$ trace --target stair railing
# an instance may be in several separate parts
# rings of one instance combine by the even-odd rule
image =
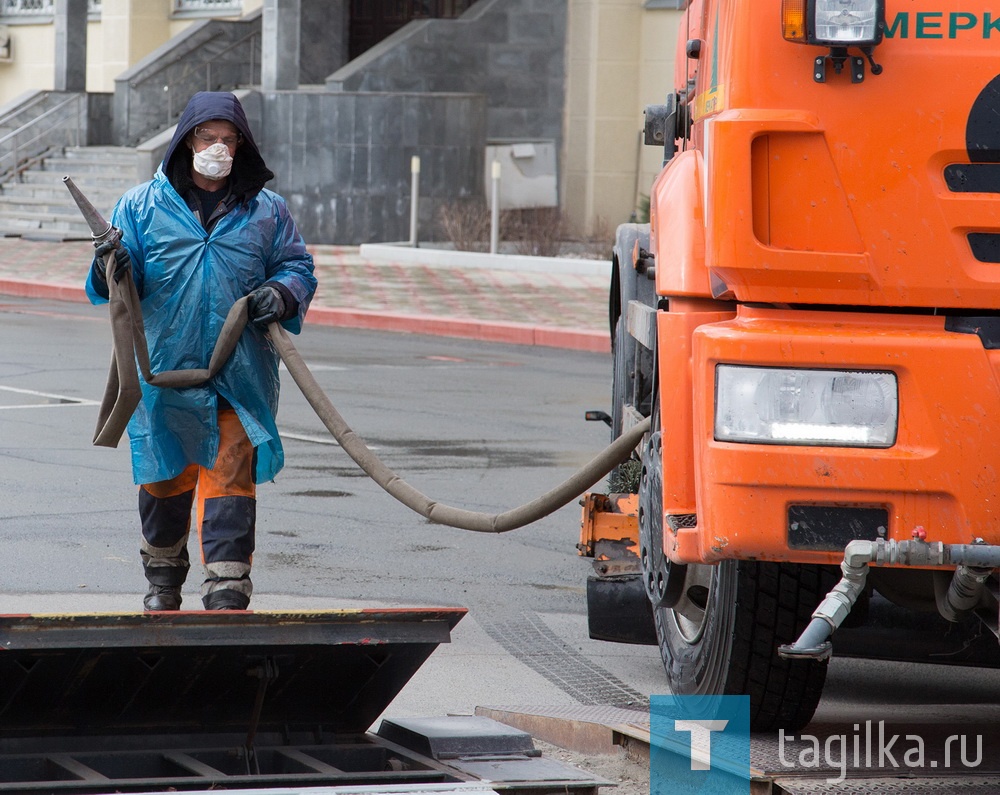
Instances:
[[[192,95],[201,90],[233,90],[241,86],[259,82],[261,40],[260,13],[235,21],[212,20],[203,25],[193,26],[170,42],[169,46],[135,65],[117,78],[114,98],[115,140],[120,145],[133,145],[175,123]]]
[[[32,162],[45,152],[55,147],[80,146],[84,136],[84,121],[86,113],[85,94],[76,94],[71,96],[0,138],[0,183],[19,178]]]
[[[192,79],[191,75],[204,68],[205,80],[202,85],[204,91],[223,90],[228,87],[235,89],[237,85],[228,86],[221,82],[213,82],[212,75],[213,64],[231,70],[232,64],[225,61],[226,56],[232,51],[249,46],[247,79],[241,83],[252,83],[260,81],[256,54],[260,46],[261,33],[257,30],[252,32],[235,41],[215,55],[211,60],[195,64],[184,76],[184,84],[199,83],[196,76]],[[171,126],[176,123],[189,97],[184,97],[182,102],[175,104],[171,95],[171,86],[169,82],[165,82],[163,89],[167,102],[166,126]],[[173,63],[165,65],[146,79],[153,80],[155,76],[174,65]],[[242,69],[242,62],[237,66]]]
[[[249,45],[249,60],[248,79],[243,83],[252,83],[259,82],[259,67],[257,53],[262,45],[261,39],[262,35],[260,30],[253,30],[247,35],[234,42],[223,50],[213,59],[206,62],[206,72],[205,91],[218,90],[222,85],[215,86],[212,79],[212,69],[214,63],[221,63],[227,54],[247,44]],[[234,84],[231,88],[238,88]]]

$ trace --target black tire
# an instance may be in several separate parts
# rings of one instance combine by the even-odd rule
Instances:
[[[653,611],[658,641],[671,692],[678,695],[750,695],[752,731],[799,730],[810,721],[821,696],[827,669],[827,661],[788,661],[777,657],[777,646],[793,641],[810,620],[811,613],[836,581],[828,568],[797,564],[727,560],[715,565],[688,565],[683,597],[674,609],[661,608]]]

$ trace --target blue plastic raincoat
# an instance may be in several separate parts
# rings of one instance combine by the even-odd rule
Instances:
[[[298,315],[281,323],[290,333],[298,333],[316,286],[312,260],[282,197],[262,187],[271,178],[251,134],[242,106],[228,92],[201,92],[189,103],[155,178],[127,192],[113,210],[110,223],[122,230],[122,241],[131,256],[133,275],[141,300],[152,371],[206,367],[230,306],[266,281],[282,285],[298,302]],[[211,469],[218,454],[217,400],[221,395],[236,411],[255,449],[256,482],[272,479],[283,466],[283,452],[275,422],[279,391],[278,357],[264,331],[248,323],[231,358],[211,381],[196,388],[162,389],[142,383],[143,398],[128,426],[135,483],[151,483],[175,477],[191,462]],[[183,139],[196,125],[216,118],[235,123],[245,139],[236,154],[230,179],[231,208],[206,229],[182,195],[190,186],[191,153]],[[86,286],[93,303],[106,301],[106,289],[91,273]]]

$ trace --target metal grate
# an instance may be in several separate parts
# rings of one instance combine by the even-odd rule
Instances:
[[[488,635],[502,646],[515,658],[584,705],[614,706],[621,708],[637,707],[641,710],[648,710],[648,698],[559,638],[545,623],[541,616],[530,611],[518,612],[505,612],[498,610],[488,614],[477,615],[477,620]]]
[[[669,527],[673,530],[684,528],[689,529],[697,527],[697,514],[679,514],[677,515],[667,515],[666,519]]]
[[[953,778],[893,778],[849,779],[837,784],[828,783],[824,778],[808,779],[777,779],[771,792],[783,795],[995,795],[1000,789],[1000,778],[991,777],[962,776]]]

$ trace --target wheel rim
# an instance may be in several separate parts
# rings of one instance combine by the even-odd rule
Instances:
[[[715,566],[705,565],[688,565],[682,594],[676,605],[669,612],[670,618],[676,627],[678,635],[689,645],[697,643],[704,633],[707,616],[707,605],[711,603]]]

